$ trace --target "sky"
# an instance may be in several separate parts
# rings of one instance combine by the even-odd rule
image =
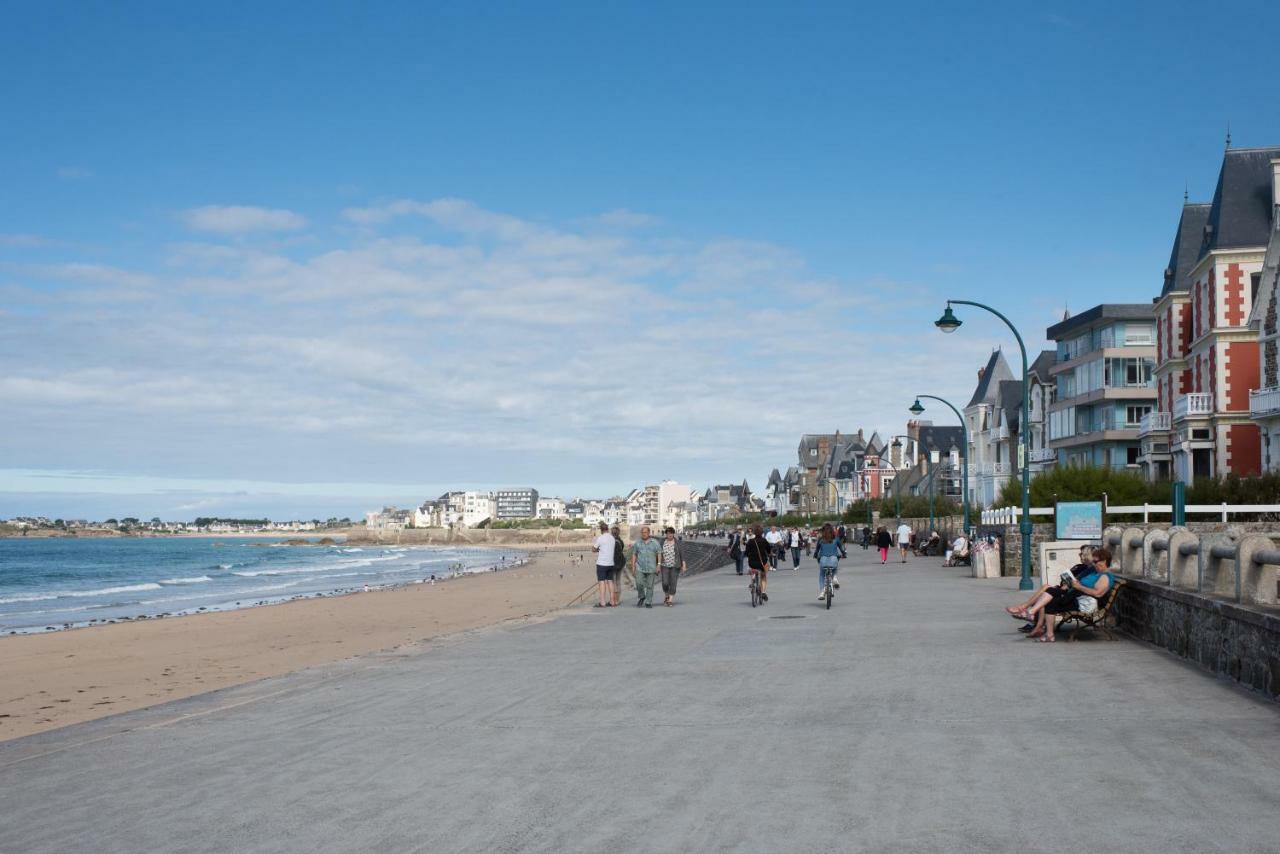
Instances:
[[[533,486],[547,494],[602,497],[667,478],[697,487],[745,480],[760,489],[773,466],[786,469],[803,432],[902,431],[915,393],[939,394],[963,406],[991,349],[1017,347],[997,319],[970,308],[958,333],[944,337],[931,326],[949,297],[990,302],[1006,312],[1037,351],[1049,324],[1100,302],[1147,302],[1158,294],[1185,189],[1195,201],[1211,198],[1229,124],[1235,147],[1280,143],[1275,84],[1263,51],[1240,34],[1274,29],[1280,16],[1272,3],[1239,2],[1227,13],[1188,3],[551,3],[205,4],[46,2],[10,6],[0,36],[0,200],[0,517],[353,516],[389,503],[408,507],[448,489]]]

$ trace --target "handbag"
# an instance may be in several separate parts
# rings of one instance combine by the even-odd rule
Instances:
[[[1079,613],[1088,615],[1096,612],[1098,607],[1098,601],[1095,597],[1088,595],[1081,595],[1077,597],[1076,609]]]

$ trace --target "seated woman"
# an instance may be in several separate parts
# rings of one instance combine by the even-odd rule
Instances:
[[[1060,588],[1062,584],[1043,585],[1023,603],[1015,606],[1007,606],[1004,610],[1016,619],[1024,620],[1030,623],[1034,623],[1036,619],[1036,612],[1032,610],[1040,599],[1051,590]],[[1093,568],[1092,560],[1093,546],[1087,543],[1080,547],[1078,563],[1069,571],[1078,578],[1091,572]]]
[[[946,553],[944,562],[946,566],[955,566],[969,557],[969,548],[968,539],[961,533],[952,543],[950,548]]]
[[[1105,548],[1097,548],[1092,551],[1093,568],[1082,576],[1064,574],[1068,580],[1062,586],[1050,589],[1029,611],[1039,610],[1035,628],[1028,634],[1028,638],[1037,638],[1042,642],[1053,642],[1057,615],[1086,609],[1086,604],[1082,600],[1086,597],[1093,597],[1092,606],[1096,608],[1098,599],[1105,595],[1114,582],[1110,569],[1111,552]]]

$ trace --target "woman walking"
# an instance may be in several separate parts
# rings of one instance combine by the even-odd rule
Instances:
[[[664,605],[669,607],[673,605],[676,592],[679,575],[687,569],[687,565],[684,554],[682,544],[677,540],[674,528],[667,526],[661,552],[660,571],[662,588],[665,595]]]
[[[889,551],[892,546],[892,537],[884,526],[880,526],[877,531],[875,537],[875,542],[880,554],[882,564],[886,564]]]

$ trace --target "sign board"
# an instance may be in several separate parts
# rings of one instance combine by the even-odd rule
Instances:
[[[1055,509],[1056,535],[1057,540],[1081,540],[1100,541],[1102,537],[1103,505],[1101,501],[1088,501],[1084,502],[1057,502]]]

